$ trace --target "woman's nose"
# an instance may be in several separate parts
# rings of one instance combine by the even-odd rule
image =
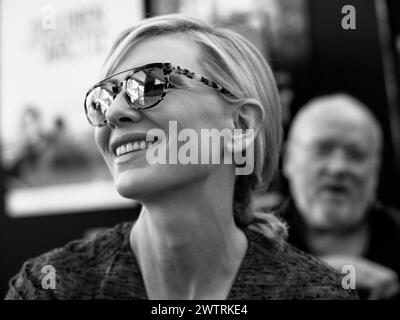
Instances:
[[[105,115],[107,121],[107,125],[112,129],[129,125],[133,123],[139,122],[142,118],[142,113],[138,110],[129,105],[122,91],[116,98],[106,112]]]

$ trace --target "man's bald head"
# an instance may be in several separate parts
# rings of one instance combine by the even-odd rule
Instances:
[[[358,100],[346,94],[337,94],[335,95],[325,96],[316,98],[307,103],[298,113],[294,119],[290,128],[288,138],[288,142],[301,140],[308,135],[318,134],[312,131],[317,129],[316,126],[333,126],[336,124],[344,124],[356,126],[365,129],[365,132],[370,136],[373,142],[370,146],[378,152],[382,149],[382,130],[378,122],[370,110]]]
[[[309,134],[313,135],[318,134],[312,130],[317,130],[316,126],[320,127],[328,125],[342,124],[356,126],[362,130],[364,129],[366,134],[370,135],[372,140],[371,147],[378,152],[382,149],[382,131],[378,122],[370,110],[358,100],[346,94],[335,94],[316,98],[307,103],[298,113],[294,119],[291,126],[288,137],[288,142],[297,141],[307,137]]]
[[[296,205],[310,227],[329,230],[344,230],[358,225],[364,218],[369,207],[375,198],[380,162],[380,151],[382,144],[382,136],[381,129],[377,121],[369,110],[357,100],[344,94],[338,94],[314,99],[301,109],[294,120],[289,135],[283,166],[284,173],[288,180],[291,193]]]

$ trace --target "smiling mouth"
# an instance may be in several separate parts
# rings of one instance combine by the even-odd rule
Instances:
[[[158,142],[158,138],[156,136],[153,141],[139,140],[133,141],[135,142],[130,142],[123,144],[119,146],[115,149],[114,154],[118,157],[122,156],[126,154],[135,152],[148,149],[154,147],[154,145]]]

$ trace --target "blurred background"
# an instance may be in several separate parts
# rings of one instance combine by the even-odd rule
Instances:
[[[136,204],[119,196],[113,187],[112,179],[95,146],[92,128],[88,125],[83,112],[83,99],[88,88],[97,81],[102,63],[113,41],[120,31],[146,17],[163,14],[181,12],[231,28],[246,36],[262,51],[274,70],[280,92],[283,111],[283,124],[286,129],[299,108],[312,98],[323,94],[346,92],[356,97],[368,106],[380,122],[384,131],[384,149],[379,192],[380,201],[392,206],[400,207],[400,107],[399,103],[400,49],[400,19],[400,2],[393,0],[197,0],[88,0],[0,0],[0,157],[1,161],[0,182],[0,297],[5,295],[9,278],[16,273],[25,260],[76,238],[87,236],[102,228],[109,227],[120,221],[132,219],[139,209]],[[356,10],[356,30],[343,30],[341,23],[343,17],[342,7],[351,4]],[[278,178],[270,190],[285,193],[286,183]]]

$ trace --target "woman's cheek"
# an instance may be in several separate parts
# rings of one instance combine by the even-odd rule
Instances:
[[[95,128],[95,139],[96,145],[107,165],[110,169],[111,171],[111,163],[112,159],[110,157],[109,151],[109,147],[110,129],[106,127],[103,127],[99,128]]]
[[[98,148],[101,152],[101,153],[105,152],[108,148],[109,142],[110,130],[105,127],[101,127],[99,128],[95,128],[95,141]]]

